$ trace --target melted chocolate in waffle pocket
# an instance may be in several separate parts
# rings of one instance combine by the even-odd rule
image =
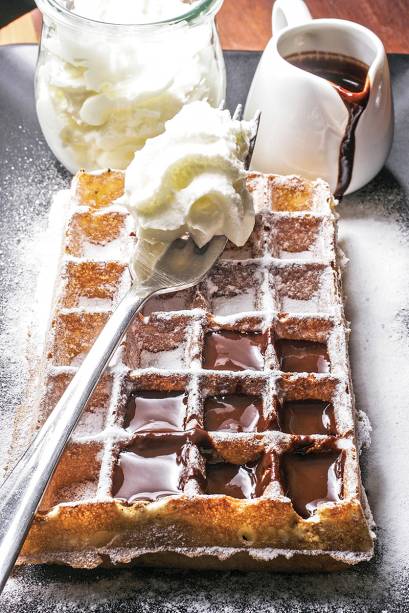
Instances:
[[[225,330],[221,331],[208,332],[205,337],[203,364],[204,369],[225,370],[238,371],[250,369],[251,370],[263,370],[264,364],[264,354],[266,347],[266,335],[261,333],[253,332],[243,333],[236,331]]]
[[[263,416],[262,397],[243,395],[245,394],[232,394],[227,396],[208,397],[205,402],[204,411],[204,423],[206,431],[243,432],[250,432],[263,431],[267,429],[267,421]]]
[[[321,504],[328,502],[338,502],[342,497],[342,454],[338,451],[315,453],[305,453],[299,451],[284,454],[281,459],[281,473],[285,495],[290,498],[295,511],[303,518],[309,518]]]
[[[336,426],[335,422],[334,409],[331,403],[315,399],[285,401],[280,405],[279,412],[279,422],[281,431],[291,434],[298,435],[311,435],[315,434],[332,435],[336,435]]]
[[[182,434],[168,434],[163,436],[143,435],[139,437],[131,444],[120,452],[116,463],[114,467],[112,493],[115,498],[124,499],[130,502],[141,500],[156,500],[165,496],[182,494],[188,465],[187,452],[187,436]]]
[[[302,340],[297,340],[281,339],[277,341],[276,348],[278,355],[281,370],[285,372],[329,373],[330,369],[330,361],[326,344],[322,343]]]
[[[124,423],[124,428],[131,432],[138,432],[149,431],[153,432],[180,431],[184,430],[184,425],[186,410],[186,395],[182,392],[140,391],[132,392],[127,402]]]
[[[271,480],[272,469],[271,468],[271,457],[267,454],[259,461],[248,462],[246,465],[238,465],[225,462],[208,463],[206,469],[206,493],[209,495],[222,495],[240,499],[253,499],[261,496]]]

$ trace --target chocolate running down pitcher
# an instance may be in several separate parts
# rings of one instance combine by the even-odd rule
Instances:
[[[245,116],[250,117],[256,108],[261,108],[262,116],[257,143],[252,161],[252,169],[280,174],[298,174],[310,179],[321,177],[329,183],[332,191],[339,198],[362,187],[378,173],[388,156],[393,137],[393,110],[389,71],[385,50],[379,38],[367,28],[349,21],[334,19],[312,19],[305,3],[300,0],[276,0],[273,10],[273,36],[266,48],[258,66],[247,100]]]

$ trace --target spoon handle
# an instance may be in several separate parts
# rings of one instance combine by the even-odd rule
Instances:
[[[136,314],[153,292],[153,289],[133,286],[125,296],[109,319],[74,377],[45,423],[27,450],[0,486],[0,594],[3,589],[20,551],[46,487],[54,471],[67,442],[100,378],[133,319]]]

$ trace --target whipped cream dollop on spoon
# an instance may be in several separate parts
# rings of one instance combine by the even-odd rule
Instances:
[[[246,188],[246,176],[245,163],[254,126],[249,122],[232,119],[229,111],[212,108],[207,102],[197,101],[183,107],[179,113],[166,123],[164,133],[147,141],[144,147],[136,153],[125,174],[125,191],[124,202],[136,219],[136,232],[140,243],[135,258],[141,250],[159,255],[168,244],[177,238],[189,234],[200,248],[215,236],[224,235],[237,246],[245,244],[254,227],[255,215],[251,196]]]

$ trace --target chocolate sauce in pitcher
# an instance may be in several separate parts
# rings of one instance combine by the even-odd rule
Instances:
[[[340,54],[327,52],[315,51],[309,52],[296,53],[286,57],[288,62],[297,67],[325,79],[331,83],[338,93],[346,106],[349,116],[344,136],[340,145],[337,187],[335,191],[335,196],[340,199],[347,189],[351,181],[355,149],[355,133],[359,119],[366,107],[369,99],[370,85],[368,75],[369,66],[354,58]]]

